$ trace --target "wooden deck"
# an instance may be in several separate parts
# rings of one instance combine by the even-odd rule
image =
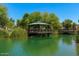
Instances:
[[[52,31],[29,31],[29,33],[37,33],[39,34],[42,33],[40,34],[45,33],[52,33]]]
[[[28,35],[48,35],[52,34],[52,31],[42,31],[40,30],[41,31],[36,30],[38,31],[30,30],[28,31]]]
[[[77,31],[75,30],[59,30],[59,33],[64,34],[71,34]]]

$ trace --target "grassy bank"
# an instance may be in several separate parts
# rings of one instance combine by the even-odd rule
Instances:
[[[9,32],[8,34],[7,30],[3,29],[5,30],[0,30],[0,38],[9,38]]]
[[[19,27],[16,28],[14,28],[10,33],[9,31],[4,29],[5,30],[0,30],[0,38],[5,38],[18,39],[26,39],[27,37],[27,31]]]

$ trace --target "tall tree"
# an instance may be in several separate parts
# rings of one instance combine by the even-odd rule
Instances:
[[[49,20],[48,18],[49,22],[55,31],[56,30],[60,29],[60,24],[59,19],[54,13],[50,13],[52,14],[49,14]]]
[[[76,25],[77,25],[74,21],[72,24],[72,29],[75,30],[76,30]]]
[[[64,19],[66,20],[62,23],[66,30],[67,29],[68,30],[72,28],[72,22],[73,24],[72,20],[68,19]]]
[[[29,14],[27,13],[25,13],[22,18],[21,20],[17,20],[17,26],[19,26],[23,28],[27,28],[27,24],[28,24],[30,20],[29,19]]]
[[[50,13],[47,12],[43,13],[42,17],[42,21],[47,22],[49,22],[49,14]]]
[[[42,20],[41,13],[39,12],[34,12],[32,13],[31,13],[29,18],[31,23],[32,22],[33,22]]]
[[[16,26],[19,27],[20,25],[21,20],[18,19],[16,22]]]
[[[8,18],[7,14],[7,10],[6,7],[5,7],[1,5],[0,6],[0,27],[5,27],[7,23],[9,18]]]
[[[7,23],[6,26],[9,28],[13,28],[14,24],[14,20],[11,18],[10,18]]]

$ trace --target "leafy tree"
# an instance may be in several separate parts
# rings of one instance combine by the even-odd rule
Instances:
[[[49,14],[50,13],[47,12],[43,13],[42,17],[42,21],[47,22],[49,22]]]
[[[42,20],[41,13],[39,12],[34,12],[30,14],[29,18],[30,22],[34,22],[37,21]]]
[[[27,19],[28,18],[30,14],[26,13],[23,15],[23,20]]]
[[[68,19],[64,19],[66,20],[62,23],[66,30],[67,29],[68,30],[72,28],[72,20]]]
[[[20,22],[19,18],[16,22],[16,25],[17,27],[20,26]]]
[[[75,30],[76,29],[76,25],[77,25],[74,21],[72,24],[72,28]]]
[[[6,25],[8,28],[13,28],[14,24],[13,21],[9,20],[8,21]]]
[[[53,28],[55,30],[56,30],[60,29],[60,25],[61,25],[59,21],[59,19],[54,13],[50,13],[52,14],[49,14],[49,20],[48,18],[49,22]]]
[[[25,13],[21,20],[17,20],[17,26],[19,26],[23,28],[27,28],[27,24],[29,23],[29,18],[28,20],[29,14],[27,13]]]
[[[7,23],[9,18],[8,18],[7,14],[7,10],[6,7],[0,5],[0,27],[5,27]]]
[[[13,23],[15,23],[15,22],[12,18],[8,19]]]

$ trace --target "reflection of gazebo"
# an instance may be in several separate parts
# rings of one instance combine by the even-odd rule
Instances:
[[[44,34],[48,34],[48,35],[52,33],[52,30],[50,24],[39,21],[36,22],[28,24],[28,34],[31,35]]]

